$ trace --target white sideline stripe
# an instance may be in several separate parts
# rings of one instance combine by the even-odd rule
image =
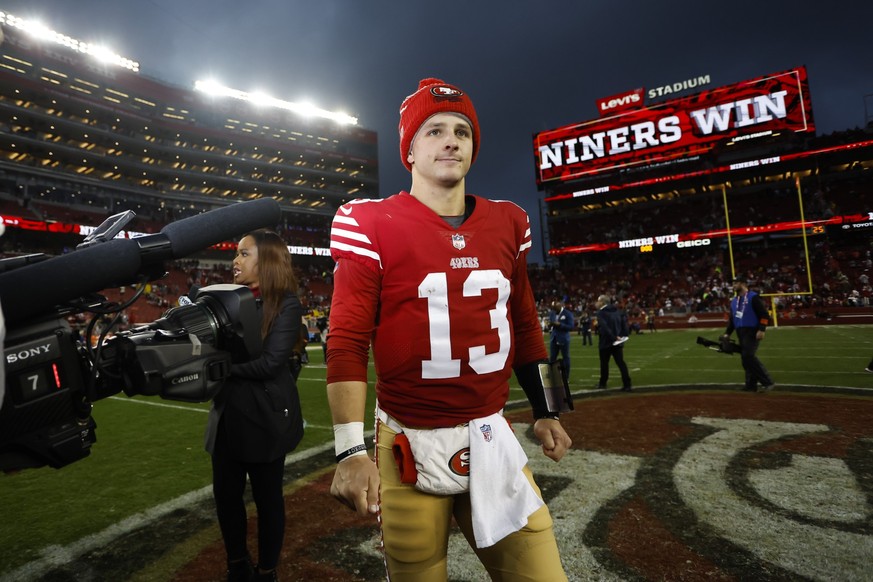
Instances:
[[[199,408],[170,404],[163,402],[157,402],[133,398],[115,396],[111,396],[110,399],[125,402],[154,406],[158,407],[205,413],[209,413],[208,409]]]
[[[700,386],[733,384],[742,383],[736,381],[726,380],[723,382],[694,382],[690,383],[686,382],[669,384],[654,384],[653,387],[663,387],[668,388],[672,386],[698,385]],[[847,371],[831,371],[825,372],[809,371],[805,372],[810,375],[815,374],[833,376],[859,376],[867,373],[862,371],[854,370]],[[690,373],[698,372],[705,373],[711,373],[726,372],[722,369],[708,368],[695,368],[687,370]],[[647,371],[655,371],[670,372],[675,370],[671,368],[660,368],[656,366],[646,366]],[[791,370],[768,367],[769,371],[777,373],[783,373],[791,372]],[[832,388],[845,388],[842,386],[835,386],[831,385],[824,387],[820,384],[810,384],[809,387]],[[590,374],[590,378],[599,378],[599,373],[595,372]],[[640,370],[643,368],[629,368],[631,372]],[[795,383],[789,383],[793,386],[808,386]],[[866,390],[869,388],[858,387],[858,389]],[[571,387],[574,383],[573,380],[570,381]]]
[[[89,535],[66,546],[50,545],[41,550],[42,557],[32,561],[9,573],[3,578],[3,582],[22,582],[39,579],[52,568],[67,564],[85,553],[108,545],[118,538],[159,519],[179,509],[184,509],[212,496],[212,485],[207,485],[147,510],[133,515],[104,529],[103,531]],[[333,442],[315,447],[286,456],[285,466],[333,449]],[[372,438],[375,431],[369,431],[364,437]]]
[[[142,400],[138,400],[133,398],[125,398],[114,396],[108,398],[124,402],[149,405],[153,406],[205,413],[209,413],[208,409],[190,407],[168,404],[161,402],[154,402]],[[304,418],[304,427],[308,429],[329,430],[333,430],[332,426],[315,425],[307,423]]]

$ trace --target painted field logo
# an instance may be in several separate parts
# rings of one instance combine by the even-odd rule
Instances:
[[[577,398],[576,411],[560,418],[574,444],[558,464],[545,455],[529,421],[531,411],[519,408],[508,415],[550,514],[568,582],[636,580],[870,580],[873,537],[873,400],[868,389],[836,394],[797,394],[787,390],[767,395],[747,395],[738,390],[703,390],[691,384],[688,390],[671,388],[665,393],[641,385],[638,395],[625,398],[592,394]],[[318,475],[310,484],[285,488],[289,530],[299,541],[287,544],[279,567],[284,579],[319,580],[327,570],[336,582],[386,580],[377,519],[352,512],[329,495],[335,458],[332,443],[314,453],[304,451],[288,456],[294,470],[286,471],[286,485],[298,482],[301,475]],[[106,539],[97,537],[63,548],[63,563],[48,555],[0,577],[5,580],[81,579],[81,572],[93,572],[95,579],[135,579],[144,547],[155,557],[174,552],[182,564],[191,554],[190,540],[201,539],[204,525],[213,528],[214,503],[206,490],[190,508],[190,499],[129,534],[137,543],[112,544],[113,552],[105,552]],[[455,526],[449,538],[446,579],[467,582],[491,579],[459,529]],[[220,579],[225,571],[225,551],[210,532],[197,557],[180,567],[175,578],[179,582]],[[445,460],[457,476],[470,475],[469,448],[463,448]],[[166,538],[167,525],[183,533]],[[109,542],[121,533],[114,526]],[[176,541],[191,538],[174,551]]]

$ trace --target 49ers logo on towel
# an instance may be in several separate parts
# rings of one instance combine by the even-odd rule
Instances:
[[[470,476],[470,449],[467,447],[456,452],[449,460],[448,464],[451,471],[457,475],[464,477]]]

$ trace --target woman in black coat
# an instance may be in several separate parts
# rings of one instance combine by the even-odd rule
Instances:
[[[303,424],[297,387],[289,365],[292,350],[300,334],[302,307],[296,295],[297,285],[288,248],[279,235],[269,230],[257,230],[240,239],[233,265],[234,282],[249,287],[257,297],[262,319],[263,351],[256,359],[231,365],[231,375],[213,401],[206,430],[206,449],[212,456],[213,490],[219,524],[227,553],[229,581],[277,580],[276,571],[284,537],[285,521],[283,490],[284,456],[298,445],[303,435]],[[258,565],[254,567],[248,551],[246,535],[247,517],[244,496],[247,476],[250,482],[258,516]]]

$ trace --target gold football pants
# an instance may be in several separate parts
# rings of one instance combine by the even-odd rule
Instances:
[[[396,433],[383,423],[378,421],[376,452],[381,482],[380,499],[381,514],[380,519],[386,564],[390,582],[445,582],[447,578],[447,550],[452,516],[494,581],[511,582],[558,582],[568,580],[562,567],[548,509],[545,505],[531,515],[526,526],[487,548],[475,548],[469,494],[449,496],[432,495],[420,492],[411,485],[401,483],[391,447]],[[537,494],[542,497],[541,491],[534,482],[529,468],[525,467],[524,472]]]

